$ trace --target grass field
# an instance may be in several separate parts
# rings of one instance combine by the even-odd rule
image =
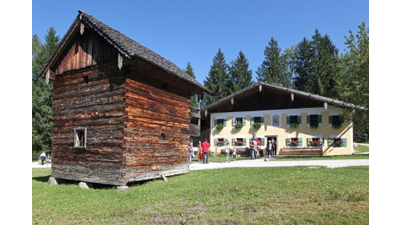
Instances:
[[[130,185],[128,191],[118,192],[115,187],[104,187],[85,190],[80,188],[74,183],[48,186],[47,181],[50,174],[50,169],[32,169],[32,224],[369,224],[369,166],[329,169],[322,167],[238,168],[196,171],[192,171],[187,174],[167,178],[168,182],[156,180]]]

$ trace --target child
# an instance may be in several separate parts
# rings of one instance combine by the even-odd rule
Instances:
[[[236,148],[234,145],[233,150],[233,154],[232,152],[233,160],[235,160],[237,155],[236,152]]]

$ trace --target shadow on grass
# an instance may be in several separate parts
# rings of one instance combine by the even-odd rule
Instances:
[[[48,176],[44,176],[32,177],[32,179],[39,182],[43,182],[47,183],[50,176],[49,174]]]
[[[88,182],[86,183],[90,184],[91,189],[98,189],[103,190],[112,189],[116,189],[117,185],[113,185],[97,183],[92,183]],[[160,178],[156,178],[152,179],[144,180],[140,181],[130,182],[126,185],[130,188],[133,188],[137,186],[145,185],[147,183],[154,181],[160,181],[165,182]],[[57,179],[58,185],[78,185],[81,181],[72,180],[58,179],[60,178]],[[45,176],[38,176],[32,177],[32,181],[33,180],[38,182],[47,183],[51,175],[47,175]],[[180,176],[178,175],[173,175],[176,176]],[[174,176],[170,176],[168,177],[172,177]]]

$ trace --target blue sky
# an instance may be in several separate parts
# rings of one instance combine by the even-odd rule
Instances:
[[[171,1],[152,0],[140,1],[116,0],[111,1],[95,0],[80,1],[32,0],[32,34],[37,34],[43,39],[49,27],[54,27],[58,35],[63,36],[78,14],[78,10],[82,10],[173,62],[180,68],[184,68],[189,60],[192,64],[198,81],[203,83],[219,47],[222,51],[228,63],[236,59],[240,50],[244,52],[250,63],[250,67],[253,71],[253,80],[256,76],[255,72],[264,59],[263,52],[271,37],[277,40],[282,50],[298,43],[305,37],[310,40],[316,28],[323,34],[328,34],[341,53],[345,52],[344,36],[349,34],[349,30],[358,31],[358,27],[364,20],[369,28],[369,0],[338,0],[332,1],[310,0],[252,1],[237,1],[233,0]]]

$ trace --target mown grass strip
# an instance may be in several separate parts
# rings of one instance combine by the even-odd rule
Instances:
[[[122,192],[117,192],[115,187],[109,186],[87,190],[80,189],[75,183],[48,186],[47,180],[51,172],[47,169],[32,169],[32,216],[33,224],[158,224],[309,224],[368,224],[369,216],[369,166],[330,169],[323,167],[236,168],[198,171],[192,171],[187,174],[167,178],[169,182],[165,182],[160,179],[129,185],[129,190]]]

